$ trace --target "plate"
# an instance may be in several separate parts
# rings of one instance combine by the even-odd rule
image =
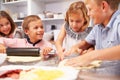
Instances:
[[[7,60],[10,62],[28,62],[39,61],[43,58],[39,57],[35,57],[31,56],[32,57],[28,56],[30,57],[26,56],[28,57],[23,56],[25,57],[17,56],[7,56]]]
[[[4,53],[0,53],[0,64],[4,63],[4,62],[6,59],[7,55]]]
[[[10,70],[21,69],[25,70],[34,69],[32,68],[37,69],[50,70],[59,70],[63,72],[63,75],[55,80],[75,80],[77,77],[79,71],[73,68],[69,67],[60,68],[58,67],[44,66],[38,66],[40,67],[36,66],[30,66],[16,65],[10,65],[8,66],[4,66],[0,67],[0,71]],[[4,79],[3,78],[3,80],[4,80]]]

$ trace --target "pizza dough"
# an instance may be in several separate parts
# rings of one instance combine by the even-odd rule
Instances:
[[[101,60],[97,60],[92,62],[87,66],[84,66],[80,67],[80,66],[74,68],[79,69],[90,69],[94,68],[99,67],[102,61]],[[66,60],[61,61],[58,66],[59,67],[72,67],[70,66],[65,66],[65,64],[68,59],[64,59]]]
[[[7,57],[9,62],[28,62],[37,61],[43,59],[40,57],[27,57],[15,56],[9,56]]]

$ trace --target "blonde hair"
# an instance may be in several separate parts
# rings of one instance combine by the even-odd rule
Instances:
[[[28,26],[30,22],[38,20],[41,20],[39,16],[35,15],[30,15],[26,17],[25,17],[23,22],[22,25],[23,30],[25,30],[29,29],[29,26]]]
[[[82,14],[84,18],[85,21],[83,27],[82,26],[81,30],[85,30],[87,28],[85,27],[89,27],[88,26],[90,19],[88,15],[87,14],[87,9],[84,3],[85,2],[80,1],[72,3],[66,13],[65,22],[66,20],[69,25],[69,14],[72,13],[77,13],[82,12]],[[81,15],[81,14],[80,13],[80,15]]]
[[[96,2],[99,6],[102,1],[106,1],[108,3],[112,10],[117,10],[120,3],[120,0],[94,0],[92,1]],[[86,5],[90,0],[85,0]]]

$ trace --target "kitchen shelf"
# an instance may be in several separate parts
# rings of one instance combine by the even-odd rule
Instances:
[[[41,20],[44,21],[49,21],[60,20],[64,20],[64,18],[45,18]],[[14,22],[22,22],[24,20],[14,20]]]
[[[64,18],[45,18],[41,20],[45,21],[54,20],[64,20]]]
[[[1,4],[5,5],[10,5],[14,6],[25,5],[27,4],[27,0],[18,0],[20,1],[16,1],[4,2]]]
[[[14,22],[17,22],[15,23],[19,22],[23,22],[23,20],[14,20]]]
[[[70,0],[34,0],[34,1],[40,1],[40,2],[44,2],[44,3],[52,3],[52,2],[62,2],[62,1],[70,1]],[[15,4],[15,3],[27,2],[27,0],[17,0],[17,1],[4,2],[2,4]],[[71,1],[73,1],[71,0]]]
[[[53,2],[57,2],[68,1],[73,1],[71,0],[39,0],[39,1],[48,3]]]
[[[16,20],[17,18],[24,17],[28,15],[28,1],[30,0],[19,0],[15,1],[15,0],[9,2],[5,2],[2,0],[1,5],[1,9],[7,11],[13,19],[15,23],[16,22],[22,22],[22,20]]]

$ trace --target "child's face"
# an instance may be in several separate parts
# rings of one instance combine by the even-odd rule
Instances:
[[[88,14],[93,20],[94,24],[99,24],[103,23],[104,19],[105,21],[106,15],[109,15],[107,14],[106,13],[104,9],[106,7],[102,6],[105,5],[101,3],[100,5],[96,5],[98,4],[93,0],[89,0],[86,6],[87,6],[88,10]]]
[[[34,20],[36,21],[32,21],[28,24],[29,28],[29,29],[24,32],[29,36],[31,42],[33,42],[33,43],[43,38],[44,30],[43,25],[41,20]]]
[[[6,18],[1,18],[0,21],[0,32],[6,35],[8,35],[9,34],[11,30],[11,26],[10,21]]]
[[[84,21],[84,20],[82,12],[80,13],[82,14],[78,13],[70,13],[69,16],[69,25],[72,29],[74,32],[80,32],[82,25],[83,27]]]

